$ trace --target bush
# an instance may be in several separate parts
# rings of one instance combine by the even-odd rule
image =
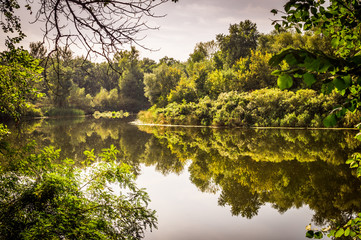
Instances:
[[[24,110],[22,114],[24,115],[22,116],[29,117],[42,117],[43,115],[42,111],[40,111],[42,110],[37,108],[33,105],[29,104]]]
[[[58,116],[81,116],[85,115],[85,112],[83,110],[79,109],[75,109],[57,108],[53,108],[45,112],[45,116],[53,117]]]
[[[157,108],[154,106],[150,109],[138,115],[141,120],[146,122],[168,124],[192,124],[222,126],[258,126],[266,127],[270,126],[275,127],[322,127],[322,118],[326,117],[339,100],[339,96],[335,94],[327,95],[319,95],[313,90],[300,90],[296,92],[288,91],[282,91],[278,89],[262,89],[247,93],[240,93],[233,91],[220,94],[217,99],[212,100],[207,96],[199,100],[199,103],[192,102],[188,103],[184,101],[181,103],[174,102],[163,108]],[[351,119],[349,119],[348,124],[351,123]]]
[[[93,150],[84,152],[86,158],[81,167],[75,165],[75,161],[71,159],[60,160],[60,151],[50,147],[46,147],[39,153],[29,147],[23,152],[15,153],[11,158],[9,165],[0,169],[0,183],[2,187],[0,194],[0,233],[1,239],[139,239],[143,237],[147,227],[151,229],[156,227],[157,221],[154,211],[148,208],[149,198],[148,194],[136,186],[135,177],[131,171],[132,167],[116,160],[120,152],[112,146],[108,149],[103,149],[99,156],[94,155]],[[119,187],[118,194],[114,194],[113,187]]]

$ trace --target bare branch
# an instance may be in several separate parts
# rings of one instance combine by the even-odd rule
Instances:
[[[84,48],[87,57],[94,55],[100,55],[110,62],[113,55],[117,52],[123,50],[125,44],[136,45],[144,49],[148,49],[138,42],[146,36],[137,36],[143,31],[156,28],[148,25],[147,21],[151,18],[164,17],[164,15],[157,15],[153,12],[154,8],[169,1],[170,0],[131,0],[127,1],[113,0],[40,0],[40,6],[36,13],[35,22],[43,22],[44,42],[50,43],[51,48],[49,52],[49,56],[61,47],[68,47],[72,45]],[[26,0],[29,4],[31,0]]]

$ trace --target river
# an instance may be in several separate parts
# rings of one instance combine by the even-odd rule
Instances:
[[[68,157],[80,162],[83,158],[83,151],[95,149],[96,154],[113,143],[121,152],[121,159],[132,166],[137,177],[138,186],[146,189],[151,199],[150,208],[156,209],[158,218],[158,229],[146,233],[145,240],[186,239],[208,240],[225,239],[307,239],[305,227],[309,224],[318,229],[334,224],[334,221],[342,223],[351,215],[361,211],[361,194],[360,181],[344,162],[352,153],[360,150],[361,144],[354,139],[355,131],[349,130],[261,129],[225,129],[186,127],[138,126],[128,123],[133,119],[96,119],[86,118],[46,119],[24,122],[16,127],[10,125],[11,133],[9,140],[19,146],[25,145],[25,140],[33,139],[39,147],[51,145],[61,149],[62,157]]]

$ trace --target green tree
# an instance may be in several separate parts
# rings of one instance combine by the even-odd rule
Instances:
[[[251,51],[250,57],[246,58],[240,58],[240,60],[235,63],[234,68],[236,72],[236,77],[239,82],[237,87],[232,90],[245,91],[249,91],[257,89],[266,88],[271,88],[275,86],[275,77],[271,75],[273,69],[269,66],[268,62],[272,55],[268,52],[263,53],[259,51]]]
[[[171,57],[166,56],[162,58],[159,61],[159,65],[165,64],[169,66],[172,66],[180,63],[179,61]]]
[[[116,54],[115,58],[121,75],[119,79],[119,91],[120,97],[124,106],[124,109],[128,111],[137,112],[142,109],[146,108],[148,106],[146,97],[144,95],[144,74],[140,66],[139,56],[139,52],[133,46],[130,51],[123,51]]]
[[[1,185],[0,198],[0,239],[7,239],[141,239],[144,235],[144,228],[156,228],[156,221],[155,212],[147,208],[149,197],[144,191],[137,188],[134,181],[135,177],[131,172],[131,167],[117,160],[118,151],[112,146],[108,149],[104,149],[100,155],[101,161],[94,163],[96,157],[92,151],[84,151],[87,157],[81,169],[75,166],[75,162],[71,159],[59,160],[60,151],[50,147],[46,147],[39,153],[29,154],[29,150],[25,150],[25,158],[13,156],[12,160],[8,166],[0,170],[1,175],[0,180]],[[120,190],[127,194],[115,194],[113,190]],[[119,189],[114,189],[115,185]]]
[[[302,27],[305,31],[317,26],[316,31],[323,34],[331,39],[331,43],[334,50],[334,55],[329,55],[327,52],[302,49],[287,49],[274,56],[269,62],[275,67],[284,60],[289,64],[289,68],[279,71],[274,72],[278,77],[278,85],[283,89],[291,87],[294,81],[302,80],[306,85],[310,86],[319,81],[322,83],[323,92],[328,93],[334,89],[342,95],[347,96],[343,105],[326,119],[325,124],[330,125],[335,124],[337,119],[343,116],[348,111],[354,112],[359,106],[359,88],[361,63],[359,55],[361,50],[361,40],[358,33],[361,26],[361,17],[353,12],[359,11],[360,4],[356,1],[331,1],[329,6],[326,9],[324,1],[313,1],[305,3],[301,1],[290,2],[285,5],[285,10],[288,15],[285,16],[285,20],[280,23],[276,22],[276,28],[279,28],[281,23],[284,27],[294,27],[298,29]],[[272,11],[277,13],[277,9]]]
[[[50,99],[52,103],[55,107],[64,108],[68,107],[68,103],[67,98],[69,97],[70,93],[71,86],[73,85],[72,79],[73,73],[73,68],[63,66],[62,62],[57,62],[47,69],[48,73],[47,73],[49,84],[48,83],[49,89],[47,94]]]
[[[6,168],[0,167],[0,234],[2,239],[138,239],[143,237],[145,227],[155,227],[156,222],[155,213],[146,207],[149,199],[146,193],[136,187],[130,167],[118,162],[115,157],[117,152],[112,146],[110,150],[104,150],[97,163],[92,164],[97,157],[90,151],[86,152],[87,158],[84,169],[77,168],[72,160],[66,159],[59,164],[59,152],[49,147],[38,153],[32,153],[28,147],[24,153],[20,152],[5,156],[11,164]],[[51,42],[53,47],[48,54],[48,60],[55,62],[50,70],[57,74],[57,81],[67,80],[62,87],[59,96],[65,97],[71,85],[68,61],[72,57],[65,51],[71,44],[82,45],[87,52],[87,58],[92,53],[101,55],[110,61],[109,57],[126,43],[137,43],[136,35],[149,26],[142,20],[150,16],[154,18],[153,8],[167,1],[158,1],[148,0],[140,2],[98,1],[87,2],[67,0],[51,1],[42,0],[38,2],[26,1],[25,7],[30,13],[38,7],[34,21],[44,23],[44,40]],[[28,96],[39,96],[32,84],[40,79],[41,68],[38,67],[38,61],[33,59],[28,52],[17,46],[25,37],[21,27],[21,17],[14,14],[21,7],[17,0],[0,1],[0,24],[4,33],[8,36],[5,43],[7,50],[0,54],[0,111],[19,119]],[[130,195],[115,195],[109,184],[117,184],[120,188],[128,191]],[[3,149],[3,138],[7,133],[6,128],[0,123],[0,144]],[[64,76],[57,70],[66,69]],[[32,52],[36,57],[41,52]],[[58,105],[65,104],[62,98]],[[108,19],[118,19],[113,22]]]
[[[361,40],[360,36],[361,22],[361,2],[354,0],[331,0],[327,3],[323,0],[317,1],[313,0],[307,1],[296,0],[287,2],[284,7],[284,13],[283,20],[274,22],[276,29],[294,27],[297,31],[306,30],[314,30],[330,38],[332,46],[334,50],[334,56],[324,51],[316,51],[301,49],[288,49],[283,51],[276,55],[271,59],[270,63],[275,66],[279,64],[284,60],[290,65],[290,68],[280,71],[275,72],[278,77],[278,85],[283,89],[293,86],[293,81],[302,80],[310,86],[316,82],[321,81],[324,93],[334,90],[347,97],[341,107],[334,111],[324,120],[324,125],[329,126],[334,125],[338,119],[345,115],[347,111],[354,112],[360,108],[361,74],[361,63],[360,59],[361,49]],[[353,238],[361,238],[360,225],[360,219],[357,217],[353,219],[351,218],[347,224],[331,230],[330,235],[336,237],[349,236]],[[358,168],[358,176],[361,176],[358,156],[357,154],[348,162],[353,167]],[[320,232],[309,229],[307,233],[307,237],[317,237]],[[274,9],[272,12],[276,14],[280,11]]]
[[[156,61],[153,60],[148,58],[143,58],[140,62],[140,67],[144,73],[152,73],[153,69],[156,68],[157,64]]]
[[[208,87],[207,83],[207,79],[210,73],[214,70],[215,70],[213,64],[212,60],[204,60],[204,61],[192,63],[188,64],[187,68],[187,72],[189,76],[188,78],[190,82],[190,85],[193,85],[194,90],[195,88],[197,98],[199,99],[206,96],[210,93],[210,89]]]
[[[81,109],[88,113],[91,113],[92,107],[92,99],[93,99],[91,95],[85,93],[85,88],[80,88],[75,84],[73,84],[70,89],[70,92],[68,97],[67,98],[67,102],[69,103],[69,107],[79,109]]]
[[[229,28],[229,35],[219,34],[216,36],[217,42],[221,51],[222,51],[222,55],[229,67],[234,66],[232,65],[242,57],[244,58],[250,55],[251,51],[252,50],[256,49],[257,45],[257,41],[259,37],[259,33],[257,30],[256,24],[251,22],[250,20],[245,20],[244,22],[242,21],[238,24],[231,24]]]
[[[215,41],[213,40],[208,42],[202,43],[204,42],[197,43],[193,52],[193,53],[190,54],[189,57],[188,61],[195,63],[196,62],[200,62],[200,61],[212,59],[217,51],[218,51],[218,47]]]
[[[235,75],[235,71],[231,68],[224,70],[219,70],[217,69],[211,72],[208,76],[205,85],[209,92],[209,96],[214,99],[216,99],[219,95],[219,94],[231,91],[237,89],[237,87],[238,83]]]
[[[102,87],[109,91],[118,87],[120,75],[119,71],[116,71],[114,68],[110,67],[115,65],[115,63],[110,64],[106,62],[101,62],[103,63],[96,63],[89,76],[86,86],[84,86],[91,95],[95,95],[98,91],[99,92],[101,87]]]
[[[0,52],[0,92],[1,96],[0,101],[0,113],[10,116],[15,119],[19,119],[27,107],[28,102],[32,99],[42,96],[42,95],[38,89],[36,89],[36,84],[40,82],[42,78],[41,74],[42,68],[38,66],[39,62],[32,57],[30,55],[26,50],[13,48],[9,51]]]
[[[42,42],[33,42],[29,44],[30,50],[30,54],[33,58],[37,59],[42,60],[46,57],[47,51],[47,50]]]
[[[145,89],[145,95],[149,100],[152,105],[156,104],[159,107],[163,107],[167,105],[167,97],[171,90],[176,87],[181,78],[181,71],[177,68],[169,66],[164,63],[158,67],[150,74],[146,74],[144,79]]]

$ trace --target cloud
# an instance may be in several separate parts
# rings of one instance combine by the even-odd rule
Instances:
[[[273,16],[270,12],[273,8],[281,9],[287,0],[196,0],[181,0],[177,3],[168,3],[160,7],[160,13],[167,13],[166,17],[162,19],[158,19],[157,23],[160,27],[159,31],[149,33],[146,41],[150,44],[159,46],[162,49],[156,53],[143,53],[152,58],[158,58],[163,54],[169,56],[185,61],[193,50],[196,43],[213,40],[218,33],[227,33],[229,25],[248,19],[257,24],[257,27],[260,32],[267,33],[273,30],[272,22],[271,20]],[[160,39],[166,40],[164,43]]]
[[[287,0],[195,0],[180,0],[176,3],[168,2],[160,6],[154,10],[157,15],[168,15],[162,18],[151,18],[148,22],[150,26],[159,26],[160,30],[150,30],[142,33],[140,37],[147,36],[140,44],[152,49],[160,49],[159,51],[151,52],[141,49],[141,55],[152,58],[156,60],[165,56],[173,57],[180,60],[185,61],[193,50],[196,43],[210,41],[214,39],[217,34],[223,33],[227,33],[229,25],[248,19],[256,23],[259,31],[265,33],[269,32],[274,29],[271,24],[273,15],[269,12],[274,8],[281,9]],[[39,27],[35,27],[24,22],[25,31],[29,37],[24,42],[24,47],[28,46],[30,42],[42,40],[42,34]]]

